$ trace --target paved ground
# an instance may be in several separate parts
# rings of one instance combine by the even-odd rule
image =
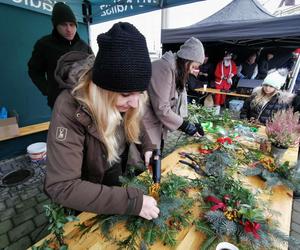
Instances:
[[[43,187],[44,171],[45,165],[33,166],[27,156],[19,156],[19,157],[3,161],[0,161],[0,177],[16,169],[24,169],[28,168],[33,169],[34,174],[32,178],[20,185],[12,187],[4,187],[0,186],[0,249],[9,250],[22,250],[27,248],[40,239],[47,235],[47,219],[44,214],[43,205],[50,203],[47,197],[43,192]],[[291,229],[291,234],[300,240],[300,199],[294,199]],[[173,151],[180,141],[178,139],[179,133],[175,131],[165,144],[166,146],[164,156]]]

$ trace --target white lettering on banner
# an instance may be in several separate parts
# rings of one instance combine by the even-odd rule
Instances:
[[[57,1],[55,0],[13,0],[14,3],[21,4],[32,7],[32,8],[41,9],[47,11],[52,12],[53,6]]]
[[[135,8],[142,8],[148,6],[143,4],[150,4],[155,5],[157,4],[157,0],[128,0],[124,3],[122,4],[118,4],[120,1],[124,2],[124,0],[116,0],[113,2],[117,5],[111,6],[113,5],[100,5],[99,7],[101,11],[101,17],[108,16],[120,13],[125,12],[130,9],[131,10],[133,10]]]
[[[101,16],[108,16],[113,14],[120,13],[127,11],[128,5],[118,5],[110,7],[106,5],[101,5],[100,8],[102,11]],[[134,9],[132,8],[134,7],[129,5],[130,9]],[[103,10],[104,9],[106,10]]]
[[[35,5],[33,0],[32,2],[31,0],[31,6],[36,8],[40,8],[41,7],[41,3],[42,2],[38,1],[38,5]]]

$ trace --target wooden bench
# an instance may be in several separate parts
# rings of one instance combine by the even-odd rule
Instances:
[[[49,122],[38,123],[40,124],[35,124],[24,127],[19,128],[19,132],[18,134],[13,136],[2,137],[1,136],[0,141],[3,141],[11,139],[28,135],[44,131],[47,131],[49,128],[50,122],[48,121]]]

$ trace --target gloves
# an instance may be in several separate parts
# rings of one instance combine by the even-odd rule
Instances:
[[[190,123],[187,121],[183,121],[182,125],[179,127],[179,131],[180,130],[191,136],[192,136],[197,132],[201,135],[202,135],[203,137],[204,133],[202,126],[199,124],[195,124],[195,125],[191,123]]]
[[[179,128],[179,130],[180,130],[191,136],[192,136],[197,132],[197,128],[193,124],[188,122],[189,121],[183,121],[183,122]]]
[[[196,123],[195,125],[197,129],[197,132],[202,136],[206,135],[205,134],[203,129],[200,123]]]

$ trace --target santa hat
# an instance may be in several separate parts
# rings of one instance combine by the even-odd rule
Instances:
[[[265,78],[262,84],[263,85],[268,85],[273,87],[278,90],[283,86],[286,81],[287,76],[288,72],[287,69],[283,68],[281,69],[275,70],[271,72],[269,72],[267,76]]]

